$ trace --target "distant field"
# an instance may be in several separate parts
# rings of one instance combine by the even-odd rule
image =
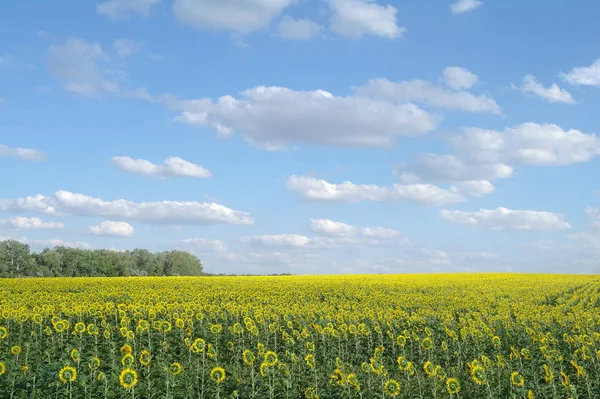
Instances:
[[[256,398],[579,398],[600,397],[600,276],[562,275],[456,274],[452,275],[376,275],[284,277],[155,277],[55,279],[0,279],[0,398]]]

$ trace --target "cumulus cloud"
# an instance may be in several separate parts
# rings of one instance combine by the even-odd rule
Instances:
[[[160,2],[162,0],[107,0],[96,5],[97,13],[112,20],[126,19],[134,15],[138,15],[145,19],[148,16],[150,8]]]
[[[298,193],[303,198],[314,201],[331,202],[347,202],[374,201],[379,202],[383,201],[406,200],[424,205],[438,206],[466,201],[457,189],[445,189],[429,184],[395,184],[389,187],[367,184],[355,184],[349,181],[337,184],[333,184],[321,179],[307,176],[298,176],[292,175],[287,182],[287,188]]]
[[[458,0],[450,5],[451,12],[455,14],[461,14],[467,12],[472,11],[479,7],[483,4],[480,0]]]
[[[175,0],[173,7],[173,13],[179,22],[199,30],[228,30],[241,33],[247,33],[261,29],[266,28],[276,16],[280,15],[284,9],[293,4],[295,0],[247,0],[242,2],[236,1],[208,0]]]
[[[251,143],[267,149],[279,149],[293,143],[307,143],[328,146],[365,147],[393,147],[398,136],[418,136],[437,128],[440,118],[432,115],[412,104],[399,104],[357,96],[339,97],[323,90],[307,91],[296,91],[282,87],[270,87],[261,86],[241,92],[241,97],[224,96],[219,98],[214,102],[209,98],[185,101],[168,101],[171,107],[182,111],[176,120],[193,125],[213,126],[221,136],[227,136],[233,132],[238,132]]]
[[[600,87],[600,59],[599,59],[589,66],[577,67],[573,68],[570,72],[566,74],[562,74],[562,77],[569,83],[575,85],[584,85]]]
[[[162,164],[156,165],[149,161],[144,159],[133,159],[127,156],[112,157],[111,162],[121,170],[126,172],[143,175],[154,178],[161,179],[179,176],[183,177],[206,178],[211,177],[211,172],[200,165],[195,164],[178,157],[170,157],[164,160]]]
[[[84,216],[97,216],[139,221],[146,223],[169,224],[229,224],[244,225],[253,224],[253,219],[248,213],[234,210],[213,202],[207,203],[184,201],[143,202],[139,203],[123,199],[108,201],[82,194],[62,190],[56,192],[50,197],[39,195],[15,199],[0,199],[0,211],[9,212],[35,212],[53,215],[66,214]]]
[[[240,241],[245,243],[252,244],[271,246],[292,247],[304,247],[310,242],[310,238],[306,236],[295,234],[280,234],[276,235],[266,235],[247,237],[241,237]]]
[[[197,253],[205,253],[212,252],[223,253],[227,251],[228,247],[223,241],[214,239],[198,238],[190,238],[183,240],[183,246]]]
[[[314,38],[320,35],[323,29],[319,24],[310,19],[305,18],[303,19],[297,19],[286,16],[285,15],[277,25],[276,32],[279,37],[292,40],[305,40]]]
[[[434,107],[476,113],[484,113],[501,114],[501,109],[494,99],[485,95],[475,95],[466,91],[458,91],[448,90],[423,80],[400,81],[394,82],[384,78],[376,78],[370,80],[364,85],[356,88],[357,94],[382,99],[400,102],[414,102],[423,103]],[[457,81],[451,84],[458,85]]]
[[[350,236],[354,234],[356,230],[355,226],[340,222],[336,222],[331,220],[325,219],[310,219],[311,225],[311,230],[318,233],[324,233],[329,234],[335,236]]]
[[[22,148],[18,147],[11,147],[4,145],[0,144],[0,157],[14,157],[33,162],[41,162],[47,160],[47,155],[40,151],[35,149]]]
[[[108,70],[104,67],[109,60],[108,56],[104,51],[99,43],[91,43],[81,39],[71,38],[64,43],[59,45],[54,45],[50,47],[47,53],[47,59],[50,71],[55,77],[63,82],[63,87],[67,90],[88,97],[95,97],[109,93],[115,93],[119,91],[119,87],[109,74]]]
[[[133,236],[134,231],[134,227],[129,224],[125,222],[109,221],[104,221],[99,224],[100,225],[90,226],[87,233],[99,236],[129,237]]]
[[[400,232],[394,229],[382,227],[361,227],[348,224],[327,219],[318,219],[312,218],[310,221],[310,226],[312,231],[318,233],[329,235],[335,237],[347,237],[360,236],[371,239],[383,239],[396,238],[401,236]]]
[[[417,158],[415,164],[407,170],[422,179],[434,181],[462,181],[485,180],[489,181],[507,178],[513,175],[514,169],[510,166],[503,163],[491,163],[466,161],[455,155],[445,154],[420,154]],[[397,172],[406,172],[406,166],[402,165],[398,168]]]
[[[397,20],[397,9],[390,5],[379,5],[366,0],[328,0],[331,12],[330,29],[337,34],[344,37],[353,38],[359,38],[366,35],[370,35],[393,39],[402,37],[406,29],[398,25]]]
[[[523,80],[520,90],[526,93],[532,93],[545,100],[551,103],[573,103],[575,102],[571,94],[566,90],[559,87],[556,83],[552,83],[552,85],[546,88],[541,83],[537,81],[533,75],[526,75]]]
[[[474,86],[477,83],[478,79],[477,75],[466,69],[461,67],[455,66],[448,66],[443,71],[443,79],[447,86],[454,90],[467,90]]]
[[[500,207],[496,209],[482,209],[478,211],[468,212],[456,210],[440,210],[439,214],[446,221],[460,225],[495,230],[533,230],[548,231],[564,229],[571,229],[570,224],[565,221],[563,214],[543,211],[521,210],[516,210]]]
[[[23,230],[46,229],[60,229],[64,228],[64,224],[57,222],[45,222],[38,218],[34,217],[29,218],[27,217],[15,217],[10,219],[0,219],[0,229],[17,230]]]
[[[595,134],[587,134],[575,129],[565,130],[554,124],[525,123],[514,127],[507,128],[502,131],[496,131],[473,128],[464,129],[462,134],[450,137],[449,143],[463,162],[486,163],[524,164],[529,165],[566,165],[587,162],[596,156],[600,155],[600,141]]]

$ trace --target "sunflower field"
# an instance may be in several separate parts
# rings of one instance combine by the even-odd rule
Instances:
[[[600,398],[600,275],[448,274],[444,275],[373,275],[262,277],[151,277],[0,279],[0,398],[284,398],[289,399],[414,398]]]

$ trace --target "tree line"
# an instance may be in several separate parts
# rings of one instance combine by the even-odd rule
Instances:
[[[31,252],[29,245],[14,240],[0,241],[0,277],[63,277],[96,276],[116,277],[121,276],[171,276],[175,275],[188,276],[203,275],[203,267],[200,259],[188,252],[176,250],[153,253],[145,249],[135,249],[122,252],[104,249],[92,250],[59,246],[52,248],[46,248],[39,252]]]

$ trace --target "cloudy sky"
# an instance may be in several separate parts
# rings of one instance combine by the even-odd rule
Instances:
[[[143,247],[153,250],[184,249],[198,254],[209,272],[242,273],[361,273],[491,271],[600,273],[600,120],[600,52],[593,46],[600,33],[597,17],[600,7],[591,0],[572,2],[505,2],[485,0],[412,1],[324,0],[108,0],[101,2],[27,0],[0,4],[0,102],[0,238],[20,239],[36,250],[52,245],[123,249]]]

